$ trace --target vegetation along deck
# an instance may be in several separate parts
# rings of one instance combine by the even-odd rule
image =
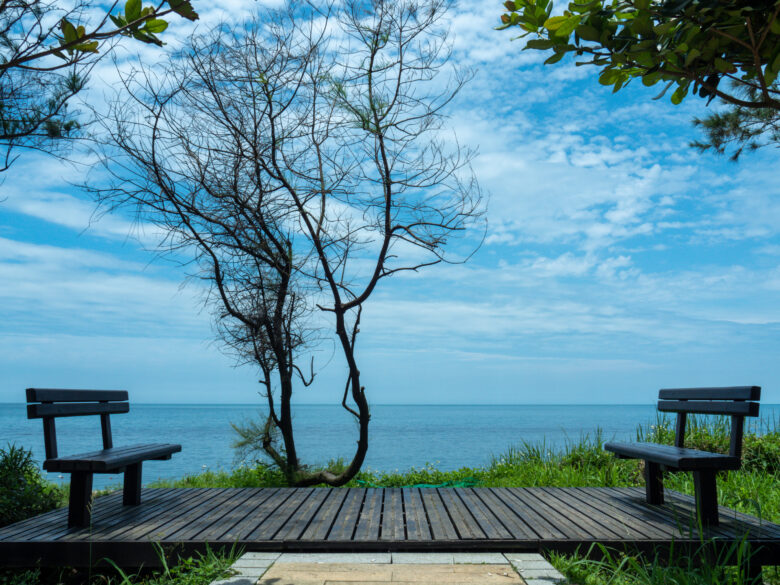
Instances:
[[[693,497],[669,491],[664,506],[647,505],[643,490],[636,488],[582,488],[294,489],[186,489],[145,489],[140,506],[123,506],[120,492],[98,498],[93,504],[92,525],[86,528],[67,528],[67,509],[60,509],[0,529],[0,565],[21,566],[33,564],[83,566],[107,557],[123,565],[157,564],[156,543],[186,555],[210,547],[239,546],[247,550],[308,551],[545,551],[585,551],[596,542],[612,547],[646,552],[698,550],[704,542],[718,554],[744,538],[762,565],[775,564],[780,557],[780,526],[721,507],[719,526],[697,530]]]

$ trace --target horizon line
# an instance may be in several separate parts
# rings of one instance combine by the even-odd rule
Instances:
[[[646,403],[615,403],[609,402],[587,403],[469,403],[373,403],[368,406],[489,406],[656,406],[656,402]],[[130,401],[131,405],[187,406],[266,406],[262,404],[239,402],[136,402]],[[342,406],[337,403],[293,403],[293,406]],[[26,401],[16,402],[0,402],[0,405],[28,405]],[[773,403],[761,402],[761,406],[780,406],[780,403]]]

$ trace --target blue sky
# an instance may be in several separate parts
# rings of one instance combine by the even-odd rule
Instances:
[[[468,264],[439,267],[386,280],[365,306],[358,359],[371,403],[651,403],[660,387],[757,384],[764,387],[764,402],[780,404],[780,195],[777,148],[746,155],[738,164],[687,147],[698,135],[689,120],[707,113],[704,103],[689,98],[682,106],[651,100],[659,88],[630,87],[616,95],[596,82],[593,69],[564,62],[544,68],[540,52],[523,51],[510,32],[492,31],[500,13],[499,2],[473,2],[451,15],[457,61],[477,68],[478,74],[450,110],[450,124],[462,144],[480,149],[474,170],[489,196],[487,240]],[[216,343],[199,283],[184,283],[186,270],[154,255],[155,231],[120,213],[96,218],[90,198],[69,184],[81,181],[92,160],[77,150],[74,165],[26,152],[2,178],[0,212],[0,401],[21,401],[25,386],[128,388],[137,402],[255,402],[258,389],[252,367],[235,368]],[[324,349],[317,358],[324,366],[314,386],[298,393],[299,402],[335,403],[343,388],[341,364]],[[86,99],[98,108],[116,80],[114,66],[106,60],[95,72]],[[220,6],[235,16],[256,3],[237,1]],[[178,23],[168,31],[169,49],[188,29]],[[202,8],[202,27],[221,17],[217,9]],[[132,45],[145,61],[161,55]]]

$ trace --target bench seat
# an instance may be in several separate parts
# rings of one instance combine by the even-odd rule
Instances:
[[[90,525],[91,513],[93,474],[108,473],[124,474],[122,504],[135,507],[141,503],[143,461],[151,460],[168,460],[173,454],[181,451],[181,445],[160,443],[117,447],[113,446],[110,415],[129,412],[128,392],[124,390],[100,390],[28,388],[26,392],[27,402],[27,415],[29,419],[38,418],[43,420],[44,442],[46,458],[42,467],[48,472],[71,473],[68,519],[68,527],[84,527]],[[59,456],[57,443],[55,419],[61,417],[88,416],[99,416],[103,450],[65,456]]]
[[[707,470],[736,470],[740,468],[740,458],[728,455],[709,452],[693,449],[653,443],[617,443],[609,442],[604,445],[605,450],[615,453],[620,457],[627,458],[641,459],[659,464],[674,470],[684,471]]]
[[[742,445],[744,428],[744,417],[758,417],[761,390],[760,386],[737,386],[733,387],[663,389],[659,391],[658,412],[676,412],[674,445],[643,442],[627,443],[607,442],[603,449],[615,453],[619,458],[644,459],[646,502],[652,505],[662,505],[664,501],[663,474],[668,471],[686,471],[692,473],[696,503],[697,517],[704,526],[717,526],[719,521],[716,479],[719,472],[738,470],[741,466]],[[688,414],[732,416],[728,455],[684,447]]]
[[[95,473],[112,473],[122,471],[126,466],[149,460],[165,460],[170,459],[172,454],[181,451],[181,446],[174,444],[147,444],[113,448],[45,460],[43,466],[46,471],[69,473],[80,471]]]

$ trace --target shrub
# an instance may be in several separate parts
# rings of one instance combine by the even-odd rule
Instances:
[[[45,512],[57,508],[62,499],[63,495],[60,489],[43,478],[34,461],[31,452],[15,445],[8,445],[7,449],[0,449],[0,526],[4,526]]]

